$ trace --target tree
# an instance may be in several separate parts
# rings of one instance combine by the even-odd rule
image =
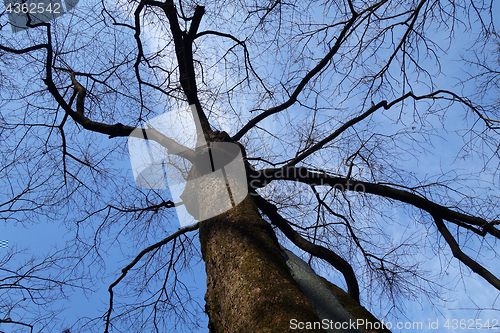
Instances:
[[[474,91],[476,67],[490,59],[470,60],[471,51],[480,54],[497,43],[493,5],[482,1],[435,2],[421,1],[328,1],[317,3],[271,1],[266,6],[243,1],[201,3],[145,0],[110,4],[97,2],[81,3],[71,12],[53,21],[31,24],[23,33],[3,35],[0,44],[2,103],[9,112],[2,115],[2,179],[7,197],[2,205],[2,218],[8,223],[46,218],[59,221],[75,234],[57,260],[69,260],[68,269],[57,281],[61,285],[77,280],[86,288],[97,274],[86,263],[103,263],[106,251],[122,245],[138,251],[111,285],[108,311],[103,316],[106,333],[118,329],[162,331],[170,318],[189,320],[188,290],[180,277],[201,250],[207,273],[206,310],[211,331],[289,331],[291,320],[318,321],[317,314],[290,275],[279,244],[296,247],[313,266],[341,273],[350,298],[365,305],[373,298],[397,311],[406,297],[421,293],[431,297],[439,297],[439,278],[421,269],[422,254],[444,259],[443,273],[454,256],[466,272],[470,270],[498,290],[500,282],[488,258],[499,258],[495,246],[500,236],[498,213],[498,112],[493,91]],[[164,191],[138,188],[121,161],[127,161],[126,138],[148,120],[168,110],[193,105],[206,142],[238,143],[243,152],[249,194],[244,201],[225,213],[172,232],[174,203]],[[199,175],[194,160],[203,153],[200,149],[175,154],[177,142],[151,129],[147,140],[155,141],[190,165],[188,177]],[[462,48],[457,52],[473,67],[455,80],[445,75],[459,75],[449,65],[458,43]],[[216,203],[221,195],[210,188],[187,188],[186,192]],[[425,241],[405,232],[414,223],[427,233]],[[488,71],[497,81],[498,63],[491,63]],[[440,151],[444,138],[451,142]],[[410,219],[399,217],[404,209]]]

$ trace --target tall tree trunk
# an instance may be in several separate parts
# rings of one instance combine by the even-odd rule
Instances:
[[[201,223],[199,233],[203,258],[206,264],[207,282],[206,309],[209,319],[210,332],[291,332],[290,319],[296,319],[300,322],[318,322],[320,319],[290,274],[273,230],[269,224],[262,219],[250,195],[244,201],[230,211]]]

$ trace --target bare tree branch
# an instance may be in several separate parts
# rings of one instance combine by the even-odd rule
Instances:
[[[350,264],[344,259],[331,250],[319,245],[317,245],[308,241],[297,233],[290,225],[288,221],[279,214],[276,206],[264,199],[258,195],[254,195],[254,199],[264,214],[268,216],[273,224],[277,226],[285,235],[289,239],[297,246],[310,254],[326,261],[342,273],[348,287],[348,292],[351,297],[359,303],[359,286],[354,272]]]
[[[335,44],[316,66],[305,75],[287,101],[275,107],[268,109],[251,120],[236,134],[232,138],[235,142],[240,139],[251,129],[258,123],[264,119],[270,116],[286,109],[295,103],[299,95],[311,79],[327,66],[330,61],[336,54],[343,42],[346,35],[358,16],[353,10],[351,19],[346,24],[337,38]]]
[[[434,221],[440,233],[443,237],[449,246],[452,252],[454,257],[460,261],[491,284],[491,285],[500,290],[500,280],[495,276],[488,270],[476,261],[472,259],[463,252],[455,239],[451,234],[445,225],[442,218],[437,215],[433,215]]]
[[[111,315],[113,308],[113,303],[114,295],[113,288],[120,283],[120,282],[127,274],[140,260],[143,256],[152,251],[164,245],[182,235],[188,232],[196,230],[199,228],[199,223],[195,223],[197,224],[180,229],[176,232],[160,241],[148,247],[143,250],[136,256],[132,262],[122,269],[122,274],[110,285],[108,289],[110,296],[109,304],[109,308],[106,314],[105,322],[106,320],[105,333],[109,332],[110,321]]]
[[[332,176],[325,173],[310,172],[306,167],[286,167],[260,170],[251,175],[249,183],[252,188],[252,184],[266,184],[273,180],[289,180],[301,182],[310,185],[316,185],[329,186],[342,191],[351,191],[374,194],[378,195],[410,204],[431,214],[435,214],[453,223],[465,223],[476,226],[482,229],[483,236],[487,233],[495,237],[500,239],[500,231],[493,226],[500,224],[500,221],[487,221],[479,217],[472,216],[457,212],[413,193],[385,185]]]

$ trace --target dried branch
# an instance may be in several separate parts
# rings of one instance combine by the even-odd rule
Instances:
[[[76,80],[74,72],[72,72],[72,80],[75,85],[75,89],[78,93],[77,100],[77,112],[73,111],[71,107],[60,94],[54,83],[51,79],[46,79],[45,82],[50,92],[67,114],[77,123],[87,130],[95,132],[109,135],[109,138],[134,136],[142,139],[146,138],[154,141],[173,152],[178,152],[173,154],[184,158],[190,161],[194,161],[194,151],[180,144],[157,131],[153,128],[142,129],[140,134],[133,133],[137,128],[119,123],[111,125],[94,121],[87,117],[83,113],[83,101],[86,91],[84,87]]]
[[[286,109],[295,103],[299,95],[311,79],[328,65],[330,61],[337,53],[344,40],[347,33],[359,15],[353,10],[351,18],[344,27],[338,37],[334,45],[327,54],[321,60],[316,66],[305,75],[287,101],[275,107],[271,108],[260,114],[248,122],[232,139],[236,141],[243,137],[244,135],[258,123],[264,119],[270,116]]]
[[[143,256],[152,251],[166,244],[172,240],[174,240],[181,235],[199,228],[199,223],[195,223],[197,224],[180,229],[176,232],[160,241],[146,248],[139,253],[126,267],[122,269],[122,274],[110,285],[108,289],[110,296],[110,303],[109,308],[106,314],[106,322],[105,333],[109,332],[110,319],[113,308],[113,304],[114,294],[113,289],[127,274],[139,261]]]
[[[296,181],[312,185],[330,186],[343,191],[353,191],[378,195],[410,204],[427,212],[432,215],[436,214],[449,221],[458,225],[465,223],[476,226],[482,229],[483,235],[490,234],[495,237],[500,239],[500,231],[494,226],[498,224],[498,220],[489,222],[482,218],[464,214],[438,204],[426,198],[410,192],[384,185],[333,176],[323,173],[310,172],[306,167],[286,167],[261,170],[249,175],[251,179],[249,182],[251,188],[253,184],[266,184],[273,180],[289,180]]]
[[[442,218],[438,215],[433,215],[434,220],[437,227],[440,233],[444,238],[451,250],[454,257],[460,261],[491,284],[491,285],[500,290],[500,280],[483,266],[468,256],[463,252],[455,239],[445,225]]]
[[[346,282],[348,288],[348,292],[351,297],[359,303],[359,286],[353,269],[349,263],[331,250],[319,245],[310,242],[304,238],[291,227],[289,222],[280,215],[276,206],[260,196],[256,194],[254,197],[255,202],[265,215],[268,216],[272,223],[278,227],[283,233],[289,239],[297,246],[310,254],[326,261],[342,273]]]
[[[471,102],[447,90],[437,90],[437,91],[424,95],[414,95],[413,92],[409,92],[398,98],[390,102],[385,101],[385,100],[371,106],[368,110],[344,123],[330,135],[317,143],[287,163],[287,166],[295,165],[315,152],[319,151],[326,144],[337,138],[345,131],[361,121],[365,119],[376,111],[382,108],[386,110],[410,97],[415,100],[432,99],[449,99],[449,98],[437,95],[443,94],[451,95],[451,100],[457,100],[474,110],[484,121],[484,118],[477,109],[477,108],[473,106]]]

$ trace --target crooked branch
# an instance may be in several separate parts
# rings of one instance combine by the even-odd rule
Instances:
[[[90,131],[109,135],[109,138],[134,136],[142,139],[146,138],[155,141],[172,152],[178,152],[173,154],[182,157],[192,162],[194,159],[194,151],[180,144],[157,131],[153,128],[143,129],[139,132],[134,132],[137,128],[119,123],[112,125],[94,121],[84,115],[84,100],[86,93],[86,89],[77,81],[75,72],[72,72],[71,77],[74,88],[77,93],[77,109],[76,113],[64,99],[51,79],[44,79],[49,91],[66,113],[78,124]]]
[[[324,173],[311,172],[308,168],[304,167],[283,166],[285,167],[260,170],[249,174],[249,184],[252,189],[254,184],[261,186],[266,184],[273,180],[288,180],[301,182],[309,185],[326,186],[330,186],[343,191],[352,191],[373,194],[410,204],[427,212],[432,215],[437,215],[450,222],[463,226],[464,223],[478,227],[478,233],[484,237],[487,232],[500,240],[500,231],[494,226],[500,223],[493,221],[489,222],[482,218],[468,215],[455,211],[449,208],[438,204],[428,199],[405,190],[395,188],[385,185],[350,179],[331,175]]]
[[[268,216],[272,223],[280,229],[286,237],[290,239],[295,245],[314,256],[326,261],[342,273],[346,282],[348,289],[348,294],[359,303],[359,286],[354,271],[349,263],[331,250],[322,246],[310,242],[304,238],[290,226],[289,222],[280,215],[276,206],[266,200],[258,195],[255,195],[254,200],[263,213]]]
[[[299,95],[313,77],[326,67],[330,61],[337,53],[344,40],[346,35],[358,16],[351,5],[352,16],[340,33],[334,45],[326,55],[319,62],[319,63],[304,76],[295,89],[288,100],[278,106],[270,108],[249,121],[232,139],[237,141],[259,122],[270,116],[286,109],[296,102]]]
[[[477,274],[482,277],[493,286],[499,290],[500,290],[500,280],[483,266],[465,254],[460,248],[460,247],[445,225],[442,218],[437,215],[433,215],[434,220],[439,232],[444,238],[451,250],[454,257],[456,258],[468,267]]]
[[[71,75],[71,80],[74,86],[74,88],[77,93],[77,113],[83,115],[84,113],[84,99],[86,95],[86,89],[77,81],[75,77],[75,74],[72,70]]]
[[[287,164],[289,166],[295,165],[315,152],[320,150],[326,144],[332,141],[338,137],[348,129],[365,119],[376,111],[382,108],[388,110],[393,106],[409,98],[413,98],[414,100],[431,99],[445,99],[458,100],[474,110],[476,110],[470,103],[468,104],[464,99],[453,93],[445,90],[437,90],[437,91],[424,95],[416,95],[412,92],[409,92],[398,98],[390,102],[386,101],[385,100],[373,105],[359,116],[353,118],[346,122],[331,134],[311,147],[301,154],[296,157]],[[444,94],[451,95],[452,99],[437,95]]]
[[[108,289],[110,296],[110,304],[106,316],[106,322],[105,333],[109,332],[110,319],[113,308],[113,304],[114,294],[113,289],[127,274],[140,260],[143,256],[152,251],[166,244],[172,240],[188,232],[196,230],[199,228],[199,223],[195,223],[197,224],[180,229],[176,232],[160,241],[142,250],[126,267],[122,269],[122,274],[110,285]]]

